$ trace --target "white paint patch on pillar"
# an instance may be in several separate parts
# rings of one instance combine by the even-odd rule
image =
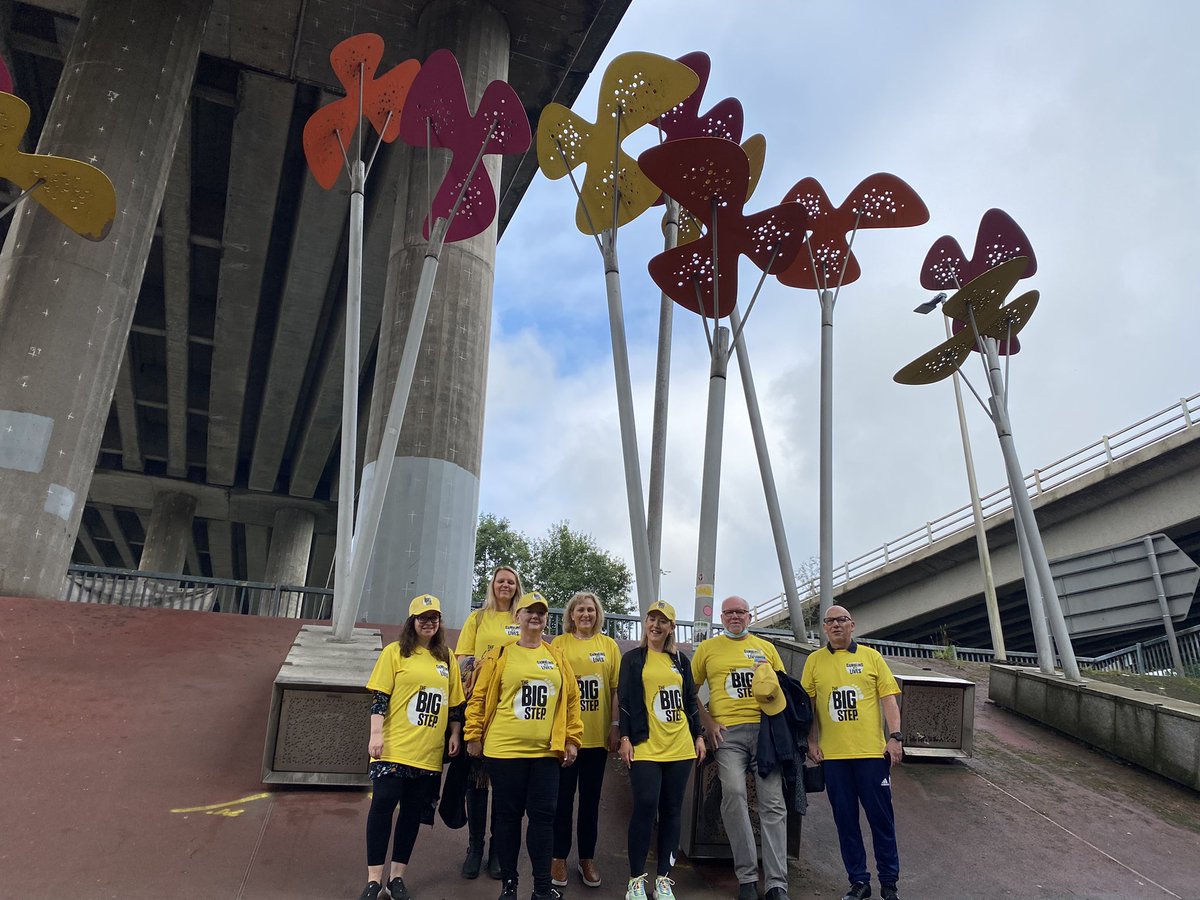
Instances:
[[[47,490],[47,497],[43,507],[45,512],[49,513],[67,522],[73,511],[77,494],[65,486],[51,483]]]
[[[445,627],[459,628],[469,612],[476,523],[478,515],[479,479],[468,471],[446,460],[414,457],[396,457],[391,475],[376,545],[366,578],[363,601],[356,619],[379,624],[400,624],[406,619],[409,600],[422,593],[430,593],[440,598]],[[374,462],[364,467],[361,495],[365,497],[374,473]]]
[[[36,414],[11,410],[0,410],[0,468],[33,473],[41,472],[54,426],[54,419]]]

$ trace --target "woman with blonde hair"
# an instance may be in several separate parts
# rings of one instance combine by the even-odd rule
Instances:
[[[462,668],[467,698],[471,695],[477,664],[491,648],[514,643],[521,632],[514,619],[513,605],[522,592],[521,579],[515,568],[501,564],[491,574],[483,607],[470,613],[461,630],[455,652]],[[477,879],[483,863],[483,852],[488,822],[489,778],[482,760],[472,763],[466,795],[468,827],[468,848],[461,870],[462,878]],[[495,828],[493,824],[491,839],[488,843],[487,873],[493,878],[500,879],[500,862],[495,850]]]
[[[601,876],[594,859],[597,840],[600,797],[609,752],[617,748],[618,730],[616,697],[620,652],[615,640],[603,633],[604,611],[599,597],[591,591],[580,591],[571,597],[563,611],[564,633],[553,640],[552,645],[560,650],[575,674],[579,690],[580,713],[583,725],[583,740],[575,765],[560,769],[557,807],[554,824],[554,845],[551,869],[552,883],[560,888],[567,885],[567,857],[572,847],[572,823],[576,790],[580,796],[577,825],[579,872],[585,886],[600,887]]]
[[[492,648],[481,660],[472,697],[468,703],[464,735],[471,758],[485,758],[494,792],[493,824],[503,883],[500,900],[517,900],[517,866],[523,817],[528,819],[526,847],[533,872],[534,888],[531,900],[555,900],[563,895],[551,885],[551,860],[559,768],[574,764],[583,735],[576,677],[560,651],[543,640],[549,608],[541,593],[531,592],[522,596],[514,609],[520,632],[517,642]]]
[[[706,750],[689,659],[675,647],[675,608],[660,599],[650,606],[644,623],[642,644],[623,654],[620,670],[618,691],[619,701],[620,756],[628,767],[635,808],[629,822],[627,847],[630,873],[625,900],[646,900],[646,864],[654,818],[658,817],[657,875],[654,882],[655,900],[674,900],[670,871],[680,839],[682,801],[692,769],[705,758]]]
[[[422,814],[435,801],[443,760],[443,745],[448,731],[448,753],[456,757],[460,749],[464,699],[457,661],[444,642],[439,598],[426,594],[413,599],[399,639],[383,649],[366,686],[374,695],[370,717],[369,770],[373,791],[366,827],[368,882],[359,900],[376,900],[382,894],[394,810],[399,806],[387,890],[393,900],[409,900],[403,879],[418,832]]]

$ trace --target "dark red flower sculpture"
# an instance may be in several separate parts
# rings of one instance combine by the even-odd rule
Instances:
[[[641,170],[664,192],[674,198],[707,229],[702,239],[662,253],[650,260],[649,271],[657,286],[677,303],[703,316],[720,318],[729,315],[737,301],[739,255],[747,255],[758,268],[770,274],[781,272],[794,262],[805,239],[808,211],[799,204],[785,203],[748,216],[743,214],[750,177],[750,164],[743,149],[733,141],[711,137],[677,139],[648,149],[638,159]]]
[[[411,85],[421,67],[416,59],[406,60],[378,78],[374,76],[383,55],[384,41],[378,34],[364,33],[347,38],[334,47],[330,55],[331,66],[346,91],[346,96],[317,110],[306,123],[303,134],[303,146],[309,167],[319,184],[326,190],[332,188],[344,166],[342,146],[349,152],[351,138],[359,126],[359,96],[361,79],[363,111],[384,142],[393,142],[399,133],[401,114]]]
[[[443,49],[434,52],[426,61],[410,90],[401,119],[400,134],[405,142],[416,147],[430,146],[449,150],[453,153],[449,168],[431,204],[434,219],[448,217],[469,175],[470,181],[445,239],[448,243],[463,240],[481,233],[492,223],[497,209],[496,192],[485,166],[481,164],[471,170],[482,148],[484,155],[523,153],[531,144],[530,124],[519,97],[510,85],[500,80],[491,82],[485,90],[476,113],[471,115],[459,66],[451,51]],[[423,235],[429,237],[431,223],[427,215],[423,228]]]
[[[787,286],[819,290],[833,289],[853,282],[861,276],[861,269],[850,248],[847,236],[858,229],[908,227],[925,223],[929,217],[928,209],[915,191],[901,179],[888,173],[876,173],[859,183],[840,206],[835,208],[823,188],[815,178],[804,178],[785,195],[785,200],[797,203],[807,210],[810,233],[807,251],[802,251],[791,266],[777,277]]]
[[[1035,274],[1037,267],[1036,258],[1028,238],[1022,228],[1003,210],[991,208],[982,217],[978,229],[973,256],[968,259],[956,239],[948,235],[942,236],[930,247],[921,270],[920,284],[928,290],[953,292],[985,272],[1017,256],[1027,257],[1028,263],[1020,278],[1027,278]],[[1016,354],[1020,349],[1019,339],[1014,337],[1009,340],[1000,340],[1000,355]],[[956,334],[966,326],[956,318],[952,323],[952,331]]]
[[[653,121],[662,132],[664,141],[703,136],[724,138],[738,144],[741,140],[744,118],[742,104],[735,98],[725,98],[714,105],[707,113],[700,115],[699,111],[711,69],[710,57],[702,51],[694,51],[678,58],[677,61],[689,67],[699,77],[699,85],[690,96]]]

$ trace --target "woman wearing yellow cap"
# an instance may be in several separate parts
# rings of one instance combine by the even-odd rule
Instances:
[[[543,640],[549,606],[539,592],[525,593],[514,607],[520,634],[516,642],[489,650],[479,663],[473,692],[468,704],[464,734],[470,756],[485,757],[493,790],[493,828],[503,883],[500,900],[516,900],[517,868],[522,817],[528,816],[527,847],[534,879],[533,900],[553,900],[561,895],[551,884],[551,859],[560,767],[573,764],[583,739],[576,676],[561,652]]]
[[[422,813],[434,801],[443,761],[443,746],[449,729],[448,753],[457,755],[460,748],[464,698],[457,661],[444,642],[439,598],[426,594],[413,599],[399,639],[383,649],[366,687],[374,693],[370,722],[369,754],[373,796],[366,823],[368,880],[359,900],[377,900],[383,888],[387,849],[392,833],[392,815],[399,804],[388,890],[393,900],[409,900],[403,877],[416,839]]]
[[[519,635],[512,608],[523,592],[519,574],[511,566],[501,565],[494,570],[490,578],[483,607],[471,613],[462,627],[455,651],[464,675],[466,696],[471,696],[475,665],[492,647],[510,644],[516,641]],[[468,848],[461,870],[462,878],[477,879],[482,865],[487,825],[489,782],[485,766],[479,761],[472,764],[466,795],[468,826]],[[489,876],[500,878],[499,858],[495,850],[495,829],[493,825],[487,865]]]
[[[620,651],[615,641],[603,633],[604,611],[599,597],[590,590],[574,593],[566,605],[563,616],[565,633],[555,638],[551,644],[561,651],[575,673],[579,689],[583,739],[576,763],[561,770],[554,830],[554,849],[552,867],[552,884],[565,887],[567,883],[566,859],[572,847],[572,824],[576,791],[580,797],[577,823],[579,872],[585,886],[600,887],[601,876],[594,858],[597,841],[600,798],[609,751],[616,749],[618,735],[615,703]]]
[[[629,878],[625,900],[646,900],[646,864],[654,818],[658,816],[657,874],[653,888],[656,900],[674,900],[670,870],[680,838],[682,800],[694,764],[704,759],[706,751],[689,660],[675,645],[675,608],[661,600],[650,606],[644,623],[642,644],[623,655],[620,669],[618,692],[619,702],[620,756],[629,768],[634,807],[628,829]]]

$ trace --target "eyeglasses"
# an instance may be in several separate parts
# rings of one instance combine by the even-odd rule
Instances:
[[[730,609],[728,610],[722,610],[722,616],[745,616],[749,615],[749,609]]]
[[[828,617],[823,620],[824,624],[829,625],[835,625],[833,624],[843,625],[852,622],[852,618],[847,616],[838,616],[836,617]]]
[[[418,621],[424,624],[435,624],[441,622],[441,615],[437,613],[427,613],[417,617]]]

